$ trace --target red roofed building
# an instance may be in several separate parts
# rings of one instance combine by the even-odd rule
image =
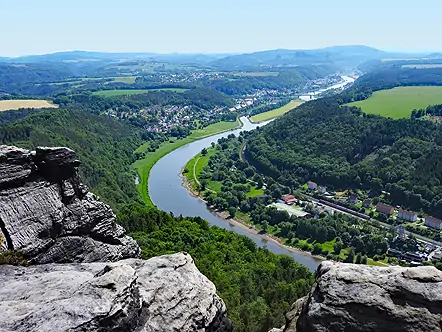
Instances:
[[[383,213],[390,216],[394,213],[394,208],[391,206],[380,203],[376,205],[376,211],[380,213]]]
[[[398,217],[401,219],[407,220],[408,221],[413,222],[417,221],[417,214],[413,212],[404,210],[403,209],[399,209],[398,213]]]
[[[290,205],[296,203],[297,203],[298,200],[292,195],[285,195],[284,197],[283,195],[281,199],[283,200],[285,204]]]
[[[440,230],[442,230],[442,220],[440,220],[436,218],[431,216],[427,216],[425,219],[425,224],[426,226]]]

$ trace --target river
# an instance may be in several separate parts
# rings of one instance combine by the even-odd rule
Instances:
[[[266,246],[270,251],[276,254],[285,254],[291,256],[298,262],[308,267],[311,271],[315,271],[321,261],[307,253],[289,250],[285,247],[272,240],[267,240],[258,235],[253,233],[243,226],[235,225],[211,212],[207,207],[205,203],[189,194],[188,190],[183,185],[183,180],[180,176],[182,170],[188,161],[201,151],[202,149],[211,145],[211,142],[216,142],[219,138],[227,136],[232,133],[238,136],[241,131],[248,131],[268,123],[253,124],[245,117],[239,118],[243,124],[242,128],[229,131],[190,143],[175,150],[162,158],[155,164],[151,170],[148,185],[150,197],[152,201],[159,209],[167,212],[171,212],[175,215],[192,216],[198,216],[208,221],[210,225],[215,225],[221,228],[227,229],[250,238],[260,247]]]
[[[299,95],[299,99],[306,101],[312,100],[316,99],[316,96],[326,91],[333,89],[337,89],[342,88],[348,84],[352,83],[356,80],[354,78],[347,76],[341,76],[342,79],[340,83],[335,84],[326,88],[321,89],[317,91],[308,93],[300,96]]]

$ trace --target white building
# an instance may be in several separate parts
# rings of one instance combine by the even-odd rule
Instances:
[[[427,216],[425,219],[425,224],[426,226],[440,230],[442,230],[442,220],[440,220],[436,218],[431,216]]]
[[[406,220],[412,222],[418,221],[417,220],[417,214],[413,212],[404,210],[403,209],[399,209],[398,213],[398,217],[401,219]]]

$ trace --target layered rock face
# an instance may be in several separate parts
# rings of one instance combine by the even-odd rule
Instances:
[[[327,262],[323,262],[317,270],[317,280],[310,294],[306,297],[297,301],[292,307],[291,311],[286,315],[287,325],[281,330],[274,329],[273,331],[300,332],[389,332],[442,332],[442,272],[433,267],[419,267],[413,268],[391,267],[386,268]]]
[[[41,332],[66,331],[74,332],[101,331],[128,331],[151,332],[176,331],[217,332],[232,331],[232,325],[226,315],[225,305],[217,295],[214,285],[198,271],[190,255],[182,253],[158,257],[146,261],[135,259],[129,259],[114,263],[60,264],[49,264],[25,268],[8,266],[0,266],[0,284],[8,287],[0,287],[0,331],[15,331],[20,332],[37,331]]]
[[[5,241],[4,246],[10,250],[22,250],[31,263],[115,261],[126,258],[137,257],[141,250],[133,239],[124,235],[124,229],[115,223],[115,216],[110,208],[101,202],[82,184],[78,174],[79,162],[74,151],[66,148],[38,148],[35,152],[8,146],[0,146],[0,230]]]

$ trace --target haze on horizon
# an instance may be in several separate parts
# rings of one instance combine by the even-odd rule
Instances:
[[[241,53],[272,49],[307,49],[338,45],[366,45],[389,51],[414,52],[442,51],[442,41],[439,37],[442,26],[439,16],[442,11],[442,2],[438,0],[425,0],[421,2],[392,0],[388,1],[375,0],[360,5],[351,0],[324,0],[310,1],[276,0],[270,1],[226,0],[215,3],[202,0],[191,0],[185,1],[172,0],[160,2],[145,0],[118,1],[114,0],[79,0],[67,3],[54,0],[42,0],[35,2],[20,0],[0,0],[1,19],[0,24],[2,43],[0,56],[14,56],[49,53],[71,50],[83,50],[109,52],[202,53]]]

